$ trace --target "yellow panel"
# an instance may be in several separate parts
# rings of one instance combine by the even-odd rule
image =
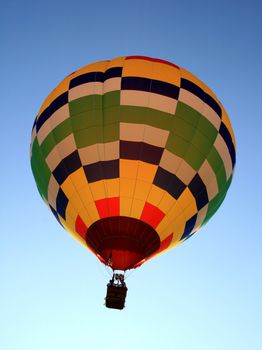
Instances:
[[[158,62],[154,62],[154,66],[153,79],[160,80],[173,84],[177,86],[180,86],[180,69],[174,67],[170,65]]]
[[[180,66],[181,78],[182,78],[186,79],[193,82],[193,83],[197,85],[204,90],[206,89],[206,85],[194,75],[192,73],[181,67]]]
[[[78,195],[82,202],[84,207],[87,207],[88,204],[93,203],[94,203],[94,200],[93,195],[90,189],[89,185],[87,185],[81,189],[78,193]],[[71,198],[70,199],[71,201]]]
[[[76,192],[76,191],[75,187],[70,178],[71,177],[68,177],[61,186],[61,188],[65,194],[68,198],[73,197]]]
[[[89,217],[90,215],[90,220],[93,222],[98,221],[96,220],[100,219],[97,209],[94,203],[90,203],[90,204],[86,206],[86,212],[87,210]]]
[[[170,193],[165,192],[164,195],[161,200],[159,204],[158,203],[158,208],[163,212],[166,214],[167,214],[170,209],[174,206],[176,205],[176,199],[169,194]]]
[[[72,181],[76,189],[76,190],[80,190],[82,188],[87,185],[87,181],[83,168],[81,167],[70,175],[69,177]]]
[[[134,193],[136,180],[134,179],[132,179],[120,178],[120,197],[128,197],[132,198]]]
[[[150,164],[142,161],[139,161],[138,169],[137,174],[137,178],[139,178],[141,180],[152,183],[156,172],[158,167],[155,165]]]
[[[222,109],[222,120],[223,122],[226,126],[230,134],[235,148],[236,148],[236,142],[234,134],[231,123],[229,119],[228,115],[225,109],[223,107]]]
[[[188,188],[186,188],[178,199],[178,202],[183,211],[184,216],[186,220],[187,220],[197,213],[198,212],[195,199],[191,192]]]
[[[129,197],[122,197],[121,195],[120,200],[120,215],[123,216],[128,216],[130,215],[132,203],[133,199]]]
[[[137,176],[137,170],[139,161],[135,160],[132,160],[120,159],[120,178],[136,178]]]
[[[104,72],[107,68],[109,61],[100,61],[102,62],[98,62],[90,64],[89,64],[81,68],[72,74],[70,77],[72,79],[80,75],[91,72]]]
[[[66,208],[66,223],[69,228],[70,226],[72,230],[73,229],[75,228],[75,224],[76,218],[78,214],[78,213],[73,206],[71,202],[68,202],[68,204]]]
[[[142,211],[144,207],[145,203],[145,201],[142,201],[134,198],[133,200],[130,216],[138,219],[141,217]]]
[[[107,69],[114,67],[123,67],[123,65],[125,61],[125,57],[117,57],[119,58],[112,59],[112,60],[108,62],[108,66]]]
[[[120,189],[120,180],[118,179],[107,179],[109,180],[104,180],[104,181],[106,188],[107,197],[109,198],[114,197],[119,197]]]
[[[158,187],[154,185],[153,184],[148,195],[147,202],[148,202],[156,206],[158,206],[159,203],[165,194],[165,191]]]
[[[84,205],[78,193],[76,192],[75,192],[68,197],[69,201],[70,204],[74,207],[77,212],[79,212],[84,206]]]
[[[155,62],[142,59],[129,59],[131,60],[126,60],[124,66],[122,76],[137,76],[152,79],[163,81],[180,86],[180,70],[170,65],[158,62]]]
[[[172,243],[178,243],[178,242],[184,231],[184,226],[185,228],[184,221],[177,221],[177,222],[170,224],[159,234],[160,238],[161,242],[162,241],[168,237],[172,232],[173,234]]]
[[[100,180],[89,184],[90,189],[92,193],[94,200],[98,200],[103,199],[107,197],[106,195],[105,188],[104,180]]]
[[[152,185],[153,184],[146,182],[137,180],[139,181],[136,182],[134,194],[134,198],[139,199],[145,202],[147,200],[148,194]]]
[[[79,215],[87,227],[89,228],[93,222],[93,221],[90,216],[86,208],[84,208],[79,211]]]
[[[176,201],[172,207],[160,223],[156,229],[160,236],[161,234],[162,236],[162,231],[166,229],[170,223],[182,213],[182,210],[180,205],[179,205],[177,201]],[[185,219],[182,220],[185,222]]]

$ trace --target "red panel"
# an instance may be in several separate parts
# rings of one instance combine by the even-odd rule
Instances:
[[[113,270],[126,270],[134,267],[137,263],[150,256],[160,248],[160,240],[158,235],[154,229],[149,225],[141,220],[129,217],[113,216],[101,219],[97,221],[90,226],[86,235],[86,243],[95,253],[100,260],[107,265],[111,266]]]
[[[107,198],[95,201],[95,202],[100,218],[103,218],[113,216],[119,216],[120,209],[119,208],[119,197],[115,197],[113,198]]]
[[[154,228],[156,228],[162,220],[164,218],[165,214],[159,209],[155,206],[149,203],[145,203],[142,214],[141,215],[141,220],[147,223]]]
[[[159,253],[168,248],[173,238],[173,233],[172,233],[164,239],[160,244],[160,248],[159,249],[154,255]]]
[[[75,230],[82,238],[86,239],[86,233],[88,229],[87,227],[79,215],[78,215],[75,222]]]
[[[179,66],[176,65],[168,61],[160,59],[148,57],[146,56],[128,56],[127,55],[126,60],[133,59],[137,59],[146,60],[150,61],[157,62],[172,66],[178,69],[180,69]]]

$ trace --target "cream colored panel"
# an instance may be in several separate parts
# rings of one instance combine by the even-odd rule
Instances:
[[[169,151],[165,149],[162,155],[159,166],[173,174],[176,174],[176,172],[180,165],[182,161],[182,158],[179,157]]]
[[[40,146],[42,143],[52,130],[52,128],[48,119],[41,127],[38,132],[37,134],[37,138]]]
[[[184,184],[188,185],[191,181],[195,175],[196,173],[196,172],[186,161],[182,160],[182,161],[180,164],[178,169],[177,170],[176,175]]]
[[[142,142],[143,140],[145,130],[145,126],[144,124],[126,123],[120,123],[120,138],[121,140],[137,142]]]
[[[208,208],[208,204],[206,205],[202,208],[201,209],[198,213],[196,222],[194,227],[193,230],[194,231],[198,230],[201,226],[202,225],[207,213]]]
[[[221,122],[221,120],[219,116],[217,114],[209,105],[205,104],[203,109],[202,113],[217,130],[219,130]]]
[[[218,192],[218,188],[217,179],[215,174],[212,168],[206,159],[198,172],[200,176],[206,187],[208,195],[209,201],[213,199],[217,194]]]
[[[169,97],[154,93],[150,93],[149,96],[149,104],[144,106],[147,107],[161,111],[167,113],[174,115],[176,110],[177,104],[177,100]]]
[[[51,175],[48,186],[48,201],[51,206],[56,210],[56,198],[60,187],[55,178]]]
[[[121,90],[120,97],[120,105],[127,105],[145,107],[149,107],[149,102],[150,94],[149,92],[133,90]]]
[[[204,103],[200,98],[188,91],[184,89],[180,89],[179,97],[179,101],[180,101],[188,105],[200,113],[204,112],[203,111]]]
[[[61,161],[69,155],[76,150],[76,146],[73,134],[71,134],[68,136],[55,146],[46,158],[46,161],[48,165],[50,170],[53,171]]]
[[[52,129],[53,129],[61,123],[68,118],[69,118],[69,105],[67,104],[60,108],[55,112],[52,115],[49,119],[49,121],[51,125]]]
[[[103,93],[103,83],[101,82],[90,82],[88,83],[79,85],[69,90],[69,101],[71,101],[85,96],[94,95],[102,95]]]
[[[121,88],[121,78],[119,77],[116,77],[108,79],[104,82],[103,91],[104,94],[113,91],[120,90]]]
[[[232,173],[232,164],[230,155],[226,144],[224,140],[220,134],[218,134],[217,138],[214,144],[214,145],[223,161],[225,168],[227,179],[229,178]]]
[[[169,131],[154,127],[147,125],[145,125],[144,139],[143,140],[144,142],[155,146],[164,148],[166,144],[169,135]]]

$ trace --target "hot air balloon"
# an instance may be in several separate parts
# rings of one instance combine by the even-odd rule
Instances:
[[[58,222],[104,264],[112,268],[113,276],[108,285],[106,307],[120,309],[124,307],[127,290],[124,280],[124,271],[138,267],[150,259],[176,246],[196,233],[215,213],[223,201],[231,182],[235,164],[235,139],[228,115],[219,100],[207,86],[189,71],[174,64],[160,59],[140,56],[128,56],[90,64],[67,76],[48,96],[42,105],[33,125],[31,145],[31,166],[39,192]]]

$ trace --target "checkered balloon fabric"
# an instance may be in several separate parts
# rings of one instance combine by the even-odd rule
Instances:
[[[46,98],[34,122],[31,145],[31,165],[39,192],[61,225],[107,264],[114,254],[115,268],[127,269],[140,265],[147,260],[175,246],[193,235],[216,211],[224,199],[231,182],[235,164],[235,139],[227,113],[212,91],[201,81],[188,71],[167,61],[141,56],[129,56],[90,64],[69,75]]]

